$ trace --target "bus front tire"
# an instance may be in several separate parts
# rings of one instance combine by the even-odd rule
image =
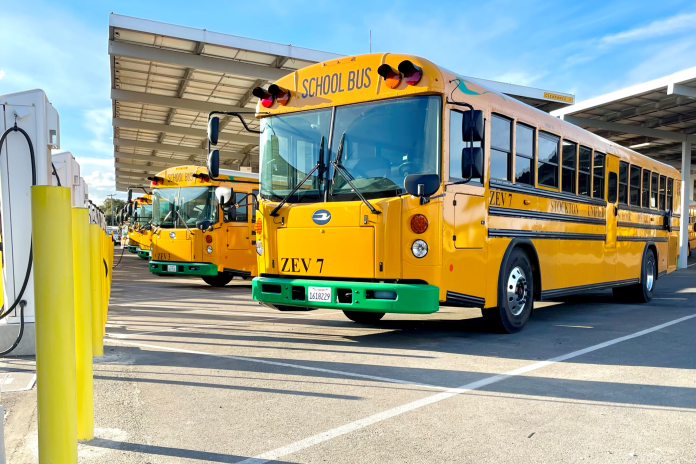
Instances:
[[[649,249],[645,253],[641,268],[641,274],[640,283],[628,286],[616,287],[612,289],[613,296],[620,300],[638,303],[647,303],[652,300],[657,274],[657,267],[655,257],[653,251]]]
[[[233,275],[228,273],[222,272],[215,276],[202,276],[202,278],[205,282],[211,286],[216,287],[223,287],[229,283],[233,279]]]
[[[352,311],[347,311],[343,311],[347,318],[355,322],[363,324],[372,324],[376,323],[384,317],[385,313],[374,312]]]
[[[498,307],[482,309],[482,314],[488,325],[496,331],[504,333],[516,333],[523,329],[532,312],[534,296],[534,277],[527,254],[522,249],[516,248],[511,253],[505,265],[505,271],[498,286]]]

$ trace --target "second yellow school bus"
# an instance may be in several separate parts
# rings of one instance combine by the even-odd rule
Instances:
[[[267,88],[254,90],[261,100],[256,112],[261,124],[259,213],[256,226],[259,277],[253,280],[253,298],[277,309],[333,308],[357,322],[374,323],[388,313],[435,313],[441,305],[481,307],[485,318],[502,332],[520,331],[531,315],[534,301],[611,287],[618,298],[650,302],[658,279],[677,268],[680,174],[676,170],[450,72],[420,57],[395,54],[371,54],[331,60],[296,71]]]
[[[223,286],[230,282],[234,276],[249,278],[257,275],[255,231],[252,226],[255,218],[254,198],[258,191],[258,174],[238,171],[221,170],[218,179],[211,179],[206,168],[197,166],[180,166],[164,170],[152,178],[153,216],[152,251],[149,270],[156,275],[174,274],[200,276],[208,285]]]

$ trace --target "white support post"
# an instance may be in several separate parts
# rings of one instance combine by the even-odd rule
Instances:
[[[687,267],[688,245],[689,208],[690,199],[689,194],[691,181],[691,142],[685,141],[682,144],[682,154],[681,173],[682,177],[681,190],[681,211],[680,226],[679,253],[678,268],[682,269]]]

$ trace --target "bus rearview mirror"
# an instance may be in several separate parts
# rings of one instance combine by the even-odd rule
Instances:
[[[208,120],[207,134],[209,142],[213,145],[217,145],[218,141],[219,129],[220,124],[219,123],[219,119],[217,116],[213,116]]]
[[[211,150],[208,156],[207,160],[207,164],[208,174],[211,178],[216,179],[219,175],[219,150],[215,149],[216,150]]]
[[[130,203],[132,200],[132,191],[133,190],[129,189],[128,188],[127,201]]]
[[[404,190],[411,195],[421,197],[427,197],[433,195],[440,188],[440,180],[438,174],[410,174],[405,177],[404,182]]]
[[[233,194],[233,188],[220,186],[215,189],[215,195],[218,202],[221,206],[226,206],[232,202]]]
[[[481,147],[467,147],[462,150],[461,165],[463,179],[472,178],[470,179],[478,178],[482,178],[483,174],[483,152]]]
[[[462,124],[462,140],[466,142],[479,142],[483,140],[484,130],[484,125],[483,110],[471,110],[463,113]]]

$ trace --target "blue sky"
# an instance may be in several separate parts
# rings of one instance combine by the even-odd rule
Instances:
[[[108,17],[111,12],[350,55],[368,52],[371,29],[373,51],[414,53],[462,74],[577,94],[578,101],[696,66],[696,10],[694,0],[628,1],[433,1],[269,1],[260,2],[124,1],[76,1],[42,2],[31,1],[2,2],[0,18],[0,94],[42,87],[60,114],[62,147],[77,156],[94,198],[100,203],[114,188],[109,69],[107,51]]]

